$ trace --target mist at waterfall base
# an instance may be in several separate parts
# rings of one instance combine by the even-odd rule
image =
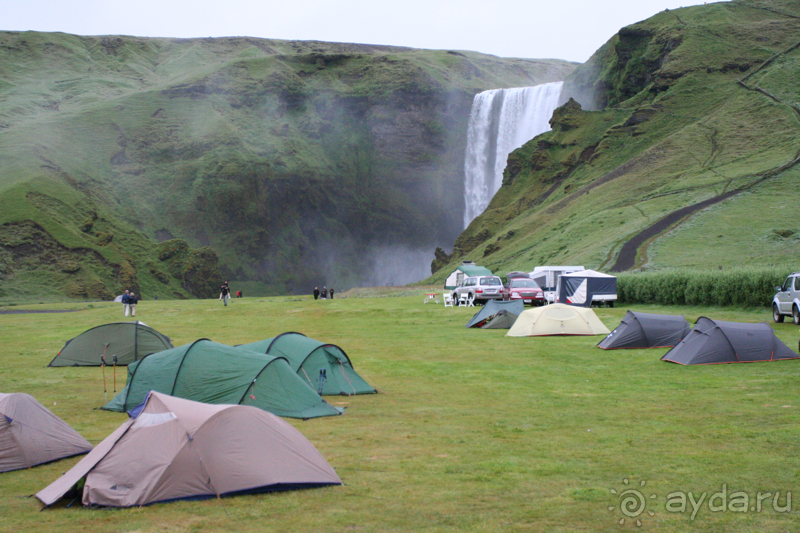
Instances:
[[[497,89],[481,92],[474,97],[468,128],[467,146],[465,156],[464,229],[486,209],[494,195],[501,186],[503,174],[510,153],[538,135],[550,130],[549,121],[558,104],[563,82],[555,82],[529,87],[506,89]]]
[[[400,286],[419,281],[431,275],[430,266],[434,256],[435,246],[416,247],[406,244],[377,244],[370,246],[356,245],[351,241],[340,241],[319,247],[315,263],[316,270],[320,271],[320,280],[314,280],[314,285],[334,287],[341,291],[357,287]],[[355,267],[352,257],[359,257]],[[305,293],[309,291],[301,289],[296,292]]]

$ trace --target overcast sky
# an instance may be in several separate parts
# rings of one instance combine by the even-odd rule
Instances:
[[[199,37],[244,36],[296,40],[313,40],[408,46],[418,48],[470,50],[506,57],[556,58],[582,62],[622,27],[647,18],[664,9],[706,3],[688,0],[402,0],[391,2],[375,0],[0,0],[0,30],[58,31],[82,35],[106,35],[115,34],[160,37]]]

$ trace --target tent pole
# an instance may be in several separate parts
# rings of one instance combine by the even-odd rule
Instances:
[[[105,373],[105,356],[104,354],[101,362],[101,366],[103,378],[104,388],[104,400],[106,404],[108,400],[107,397],[107,389]]]

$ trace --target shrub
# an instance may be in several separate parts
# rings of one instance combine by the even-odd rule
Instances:
[[[740,268],[722,271],[688,270],[672,270],[653,272],[623,274],[618,277],[618,298],[620,303],[640,303],[670,305],[694,305],[756,307],[769,307],[775,292],[775,287],[782,283],[791,268],[771,267]]]

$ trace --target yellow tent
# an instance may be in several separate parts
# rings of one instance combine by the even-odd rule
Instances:
[[[518,337],[529,336],[574,335],[597,335],[610,333],[609,329],[602,323],[591,308],[570,306],[565,304],[558,303],[532,309],[522,312],[506,336]]]

